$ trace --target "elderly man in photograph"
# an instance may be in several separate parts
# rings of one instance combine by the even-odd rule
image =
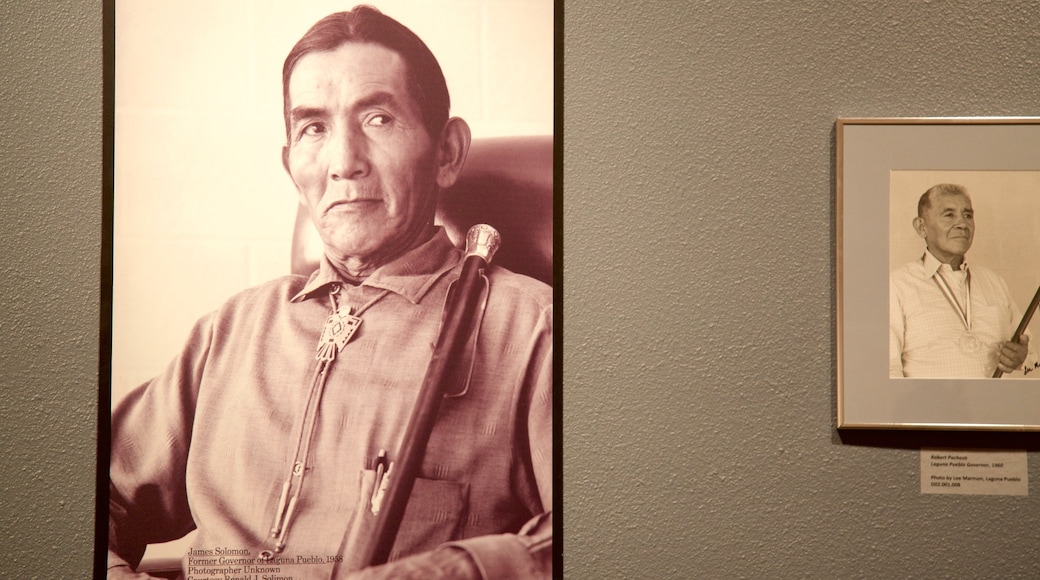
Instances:
[[[990,378],[996,370],[1021,376],[1033,367],[1022,368],[1025,362],[1037,360],[1025,333],[1020,342],[1009,341],[1020,320],[1021,313],[1012,300],[1006,282],[999,274],[975,264],[969,269],[964,257],[973,243],[975,224],[971,199],[963,185],[939,184],[930,188],[920,197],[917,216],[913,221],[913,227],[926,244],[923,256],[892,272],[890,284],[890,377],[935,378]]]
[[[466,345],[460,373],[443,398],[387,564],[368,567],[356,555],[370,541],[371,515],[379,511],[386,482],[394,479],[403,436],[439,334],[450,288],[462,269],[462,253],[433,221],[439,191],[454,184],[468,153],[471,132],[463,119],[450,117],[448,90],[439,65],[425,44],[406,27],[368,6],[322,18],[297,42],[283,65],[283,96],[287,139],[281,158],[324,243],[324,257],[311,277],[289,276],[246,290],[197,322],[182,351],[159,376],[134,390],[112,414],[109,519],[109,578],[147,578],[136,570],[147,544],[172,540],[198,530],[181,566],[190,578],[540,578],[552,576],[552,290],[545,284],[491,265],[478,317],[479,329]]]

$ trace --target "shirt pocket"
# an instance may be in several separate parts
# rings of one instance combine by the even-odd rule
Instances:
[[[446,542],[459,539],[468,514],[469,484],[451,481],[416,478],[389,559],[393,560],[413,554],[430,550]],[[359,560],[359,550],[371,539],[376,517],[370,510],[375,484],[375,472],[368,468],[359,474],[359,498],[347,530],[343,549],[344,567],[347,571],[360,569],[363,565]]]
[[[458,539],[467,515],[469,488],[468,484],[449,481],[418,478],[415,482],[390,558],[394,559],[400,556],[428,550],[446,542]]]

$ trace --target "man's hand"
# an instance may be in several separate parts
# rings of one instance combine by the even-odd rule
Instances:
[[[479,571],[467,552],[459,548],[443,548],[407,557],[384,565],[364,569],[346,576],[347,580],[381,580],[385,579],[404,580],[476,580],[480,578]]]
[[[1022,343],[1010,341],[1006,341],[1002,343],[998,352],[998,368],[1005,373],[1009,373],[1018,369],[1024,362],[1028,352],[1029,337],[1027,335],[1022,337]]]

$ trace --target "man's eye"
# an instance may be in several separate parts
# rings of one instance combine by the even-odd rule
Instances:
[[[367,125],[374,126],[384,126],[390,124],[393,120],[391,116],[386,114],[374,114],[369,116],[366,122]]]
[[[326,129],[324,125],[320,123],[313,123],[304,127],[302,131],[301,130],[301,135],[308,136],[313,136],[322,134],[326,132]]]

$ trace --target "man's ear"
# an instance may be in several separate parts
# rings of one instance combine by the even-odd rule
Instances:
[[[913,221],[913,226],[918,235],[923,239],[927,239],[926,236],[926,231],[924,227],[924,219],[920,217],[916,217]]]
[[[452,117],[447,122],[441,134],[437,155],[437,184],[442,189],[446,189],[454,184],[462,170],[467,156],[471,141],[471,133],[467,123],[462,118]]]

